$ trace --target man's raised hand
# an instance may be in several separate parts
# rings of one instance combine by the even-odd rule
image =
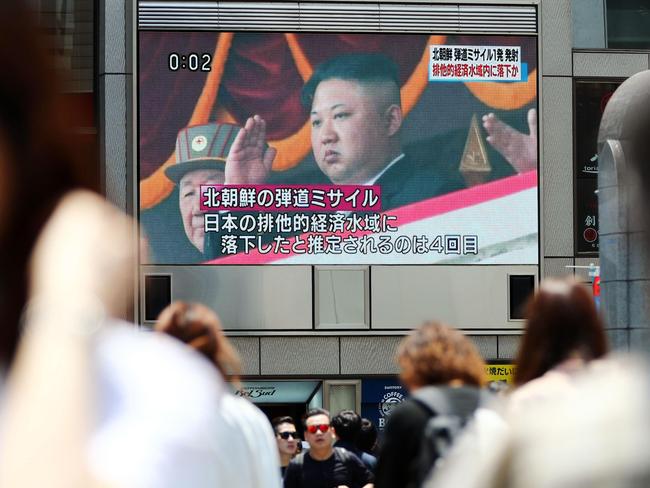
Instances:
[[[233,143],[226,160],[225,175],[225,184],[262,184],[266,181],[276,154],[276,150],[266,145],[266,123],[258,114],[248,118],[244,126],[238,134]]]
[[[501,121],[492,113],[483,116],[483,126],[488,134],[487,140],[515,169],[519,173],[536,169],[537,167],[537,115],[535,109],[530,109],[527,114],[527,118],[529,129],[529,134],[524,134]]]

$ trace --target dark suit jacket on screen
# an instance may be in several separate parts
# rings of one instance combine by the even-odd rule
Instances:
[[[381,185],[382,211],[388,210],[429,198],[466,188],[459,171],[446,171],[438,165],[431,162],[414,161],[406,154],[402,159],[397,162],[384,173],[375,184]]]

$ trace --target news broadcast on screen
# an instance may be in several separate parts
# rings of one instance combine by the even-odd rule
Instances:
[[[536,38],[528,36],[472,36],[468,35],[140,31],[138,37],[138,146],[140,223],[149,246],[148,264],[201,264],[226,265],[293,264],[314,265],[353,264],[538,264],[538,192],[537,59]]]

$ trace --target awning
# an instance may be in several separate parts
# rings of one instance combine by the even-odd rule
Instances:
[[[239,389],[235,390],[235,395],[248,398],[253,402],[259,404],[276,404],[299,403],[308,403],[316,393],[321,383],[320,381],[242,381]]]

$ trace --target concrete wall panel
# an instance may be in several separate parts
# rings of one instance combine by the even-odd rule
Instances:
[[[230,337],[229,339],[239,354],[242,362],[242,375],[260,375],[260,364],[259,337]]]
[[[569,268],[566,266],[573,266],[574,262],[573,258],[544,258],[544,278],[551,278],[549,277],[559,278],[568,276],[572,276],[574,273],[573,268]]]
[[[439,320],[462,329],[520,328],[520,321],[508,321],[508,274],[529,274],[537,277],[539,269],[535,266],[374,266],[372,269],[371,307],[372,329],[411,329],[428,320]]]
[[[516,358],[518,350],[521,340],[521,336],[517,335],[503,335],[498,337],[498,359],[514,360]]]
[[[340,373],[339,362],[339,339],[335,337],[323,337],[313,336],[311,337],[262,337],[260,350],[261,370],[261,375],[335,375]]]
[[[574,252],[573,224],[573,156],[572,119],[572,78],[544,77],[543,82],[541,121],[543,125],[543,151],[542,168],[543,180],[542,203],[544,207],[543,216],[544,242],[543,253],[544,257],[559,256],[572,256]]]
[[[573,56],[573,64],[574,76],[587,77],[628,77],[638,72],[648,69],[648,55],[644,53],[597,52],[575,52]]]
[[[468,335],[468,338],[474,343],[478,350],[484,360],[493,359],[498,359],[497,344],[497,335]]]
[[[375,375],[380,374],[391,375],[399,373],[399,369],[395,361],[395,356],[399,342],[402,340],[403,336],[388,336],[384,337],[341,337],[341,374],[356,375]]]
[[[563,76],[571,76],[572,72],[571,57],[571,47],[573,42],[571,12],[571,5],[569,0],[547,0],[541,4],[541,18],[542,70],[542,75]]]
[[[141,266],[141,286],[144,286],[144,275],[149,274],[171,274],[172,300],[196,301],[209,306],[219,314],[225,330],[312,330],[312,311],[311,268],[307,266]]]

